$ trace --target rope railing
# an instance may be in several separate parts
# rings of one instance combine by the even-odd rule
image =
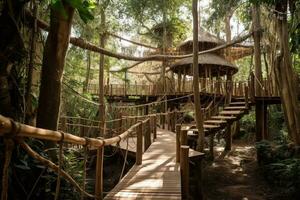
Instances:
[[[85,187],[80,186],[68,173],[61,168],[62,160],[62,146],[63,142],[79,145],[90,148],[95,148],[99,149],[112,144],[118,143],[126,138],[132,133],[140,126],[144,124],[149,124],[148,130],[150,131],[150,118],[147,118],[132,125],[126,130],[122,133],[114,137],[108,138],[109,139],[95,138],[80,137],[72,134],[59,131],[54,131],[35,127],[24,124],[19,123],[9,118],[0,115],[0,135],[9,141],[13,139],[33,158],[37,160],[51,169],[58,174],[56,192],[55,196],[58,198],[59,189],[60,185],[60,176],[64,177],[67,181],[73,185],[76,189],[82,195],[92,198],[102,198],[97,195],[91,194],[85,191]],[[36,152],[24,141],[22,137],[41,139],[60,143],[60,148],[59,164],[57,165],[51,161],[43,157]],[[7,173],[9,171],[4,169],[3,177],[6,179],[8,178]],[[4,187],[4,191],[3,189],[2,192],[7,193],[8,189]],[[6,159],[6,166],[10,161],[10,159]],[[95,193],[98,194],[97,190]],[[104,167],[102,165],[101,169]],[[102,191],[100,193],[102,196]]]

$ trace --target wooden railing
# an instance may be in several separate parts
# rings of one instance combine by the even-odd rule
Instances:
[[[193,80],[189,80],[184,82],[184,84],[173,83],[172,85],[167,85],[167,89],[166,93],[163,92],[161,86],[153,84],[113,84],[105,85],[105,96],[145,96],[170,95],[182,95],[190,93],[193,93]],[[245,97],[245,89],[246,85],[249,89],[249,96],[254,98],[259,93],[255,89],[254,85],[256,80],[252,74],[248,81],[235,81],[213,80],[203,78],[199,80],[199,85],[200,91],[203,93],[222,95],[228,95],[230,90],[231,96],[240,97]],[[259,82],[262,97],[278,97],[279,93],[278,89],[270,80],[264,79],[260,84]],[[98,85],[94,84],[90,84],[88,88],[88,92],[92,94],[99,94]]]
[[[96,199],[102,199],[103,195],[103,168],[104,146],[115,144],[131,136],[137,137],[137,148],[136,164],[138,165],[142,163],[142,157],[143,151],[140,144],[143,139],[140,137],[145,137],[144,141],[149,142],[145,145],[151,145],[151,134],[156,135],[156,119],[152,117],[144,117],[144,120],[132,124],[127,130],[116,136],[106,139],[82,137],[60,131],[55,131],[39,128],[19,123],[0,115],[0,137],[4,137],[4,141],[7,148],[5,148],[5,161],[3,171],[3,183],[6,187],[1,190],[7,197],[8,185],[8,167],[10,162],[14,144],[13,146],[14,141],[18,143],[31,157],[37,160],[42,164],[51,169],[58,174],[58,181],[61,176],[74,186],[81,195]],[[61,168],[61,164],[57,165],[51,161],[43,157],[33,150],[23,139],[23,137],[33,138],[51,141],[61,143],[69,143],[75,145],[82,145],[83,148],[97,149],[97,161],[96,172],[95,193],[91,194],[85,191],[84,187],[81,186],[65,171]],[[59,156],[59,163],[61,163],[62,156]],[[85,176],[82,184],[85,185]],[[60,193],[57,189],[56,196]],[[60,149],[63,147],[60,144]],[[64,152],[61,149],[60,152]]]

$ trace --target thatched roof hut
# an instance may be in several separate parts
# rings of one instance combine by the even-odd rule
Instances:
[[[211,70],[211,74],[212,76],[216,76],[220,75],[221,76],[225,75],[229,73],[233,74],[237,72],[238,68],[233,64],[229,62],[225,59],[218,55],[210,53],[205,54],[199,55],[198,59],[199,69],[199,76],[204,78],[206,69]],[[171,66],[171,70],[176,73],[180,73],[178,72],[181,71],[181,73],[185,71],[186,74],[191,76],[193,75],[192,66],[193,60],[192,56],[187,58],[181,59],[176,62]]]
[[[198,40],[199,44],[199,51],[201,51],[213,48],[217,46],[225,43],[224,41],[213,35],[203,30],[199,30]],[[178,49],[180,52],[191,53],[192,53],[193,47],[193,38],[191,37],[189,38],[188,38],[184,41],[178,45]]]

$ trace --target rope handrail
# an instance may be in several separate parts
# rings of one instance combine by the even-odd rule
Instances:
[[[0,116],[0,136],[5,136],[10,137],[14,136],[16,131],[14,127],[18,127],[18,136],[28,137],[47,140],[58,142],[63,141],[64,142],[80,145],[89,145],[90,147],[94,147],[98,148],[103,146],[107,146],[118,142],[126,138],[129,134],[133,132],[136,127],[140,125],[140,123],[147,123],[150,118],[144,120],[133,125],[128,129],[124,132],[117,136],[110,138],[106,139],[94,138],[85,138],[73,135],[73,134],[50,130],[31,126],[24,124],[19,123],[1,115]],[[62,140],[62,133],[64,135]]]

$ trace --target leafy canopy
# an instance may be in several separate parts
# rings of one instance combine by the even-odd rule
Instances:
[[[66,11],[65,11],[63,3],[67,3],[68,4],[72,7],[77,10],[81,19],[86,23],[89,21],[87,20],[93,20],[94,18],[92,11],[96,6],[96,1],[94,0],[51,0],[50,3],[51,8],[61,13],[62,13],[62,15],[66,17],[67,15]]]

